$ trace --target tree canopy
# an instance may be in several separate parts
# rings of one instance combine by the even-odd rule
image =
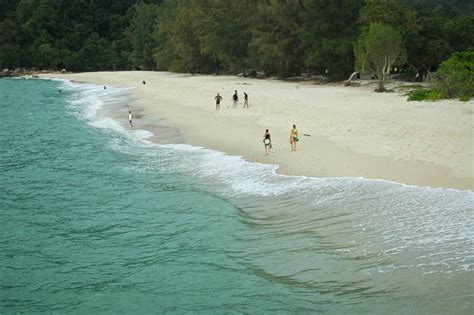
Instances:
[[[469,51],[455,53],[447,60],[441,64],[436,74],[436,78],[437,88],[440,90],[444,97],[451,98],[469,98],[474,96],[474,49]]]
[[[371,24],[360,36],[354,47],[354,52],[356,56],[356,70],[369,73],[375,75],[378,80],[378,91],[384,91],[384,83],[388,78],[392,67],[401,57],[403,50],[401,34],[394,28],[390,26],[376,22]]]
[[[401,45],[407,48],[405,62],[399,66],[407,76],[414,71],[435,71],[452,53],[471,49],[474,41],[474,2],[470,0],[243,0],[236,1],[212,0],[0,0],[0,69],[22,67],[44,69],[65,69],[77,71],[120,70],[130,69],[178,71],[196,73],[237,73],[258,70],[282,77],[311,73],[327,73],[331,79],[346,78],[355,68],[353,45],[364,31],[373,23],[381,23],[395,29],[401,36]]]

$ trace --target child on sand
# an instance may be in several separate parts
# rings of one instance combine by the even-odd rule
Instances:
[[[215,95],[216,107],[216,111],[219,110],[220,110],[220,103],[222,99],[222,98],[219,94],[218,92],[216,96]]]
[[[298,136],[299,134],[299,132],[297,128],[296,130],[296,125],[293,125],[293,129],[290,132],[290,139],[291,151],[296,151],[296,145],[299,140]]]
[[[266,155],[268,155],[270,154],[271,146],[271,135],[268,129],[266,129],[266,130],[263,137],[264,138],[263,140],[265,148]]]

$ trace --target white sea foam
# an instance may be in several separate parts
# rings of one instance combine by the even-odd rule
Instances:
[[[194,178],[203,188],[237,200],[262,200],[262,205],[251,210],[255,218],[282,217],[283,221],[274,221],[276,232],[285,227],[285,233],[298,233],[302,230],[315,231],[324,234],[331,243],[346,244],[347,249],[337,254],[350,259],[364,255],[371,257],[395,257],[401,262],[382,265],[364,267],[368,272],[375,270],[379,273],[390,272],[406,268],[418,268],[427,276],[433,272],[467,271],[472,272],[474,265],[474,192],[451,189],[410,186],[384,180],[372,180],[361,178],[320,178],[300,176],[288,176],[275,174],[278,166],[247,162],[241,156],[232,156],[216,151],[185,144],[156,144],[146,139],[154,135],[149,131],[126,128],[114,119],[98,115],[104,103],[118,101],[126,96],[126,91],[110,87],[105,90],[101,86],[64,82],[65,87],[75,89],[77,97],[70,102],[78,115],[92,126],[120,134],[127,141],[112,141],[111,145],[122,152],[141,157],[140,171],[153,171],[173,173]],[[275,251],[282,250],[279,244],[274,244]],[[411,264],[401,263],[413,260]]]

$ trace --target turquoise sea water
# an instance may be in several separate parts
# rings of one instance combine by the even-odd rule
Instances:
[[[146,140],[151,134],[139,128],[132,130],[106,115],[113,111],[126,113],[130,100],[123,90],[60,81],[13,79],[2,79],[0,83],[0,106],[3,119],[0,129],[2,148],[0,152],[0,217],[2,225],[0,237],[0,313],[74,312],[81,313],[312,313],[440,313],[469,314],[474,312],[474,193],[453,190],[412,187],[389,182],[352,178],[326,179],[280,176],[275,174],[272,166],[247,163],[240,158],[182,144],[157,145]]]

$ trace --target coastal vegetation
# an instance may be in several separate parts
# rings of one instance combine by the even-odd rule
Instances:
[[[323,75],[328,80],[346,79],[355,69],[368,70],[369,74],[379,78],[379,89],[383,90],[383,82],[395,71],[398,77],[413,80],[417,72],[429,80],[442,63],[455,52],[472,51],[474,40],[474,2],[469,0],[288,0],[245,0],[235,1],[213,0],[94,0],[71,0],[67,1],[49,0],[0,0],[0,69],[18,67],[56,70],[87,71],[145,69],[197,73],[237,73],[254,74],[258,71],[281,78],[309,74]],[[455,66],[451,60],[437,75],[443,96],[454,97],[471,93],[464,89],[459,93],[452,90],[451,86],[466,81],[448,79],[454,73],[447,70]],[[386,58],[387,64],[380,64],[381,58]],[[377,37],[381,40],[376,48]]]
[[[454,54],[447,60],[441,63],[441,65],[436,73],[436,79],[437,87],[444,97],[449,98],[454,98],[459,97],[462,101],[474,96],[474,49],[467,52],[459,52]]]
[[[407,93],[409,101],[418,101],[425,100],[434,101],[443,98],[457,98],[462,101],[467,101],[472,97],[474,97],[474,50],[469,50],[471,51],[454,53],[448,60],[442,62],[434,78],[435,87],[431,89],[417,89]]]

